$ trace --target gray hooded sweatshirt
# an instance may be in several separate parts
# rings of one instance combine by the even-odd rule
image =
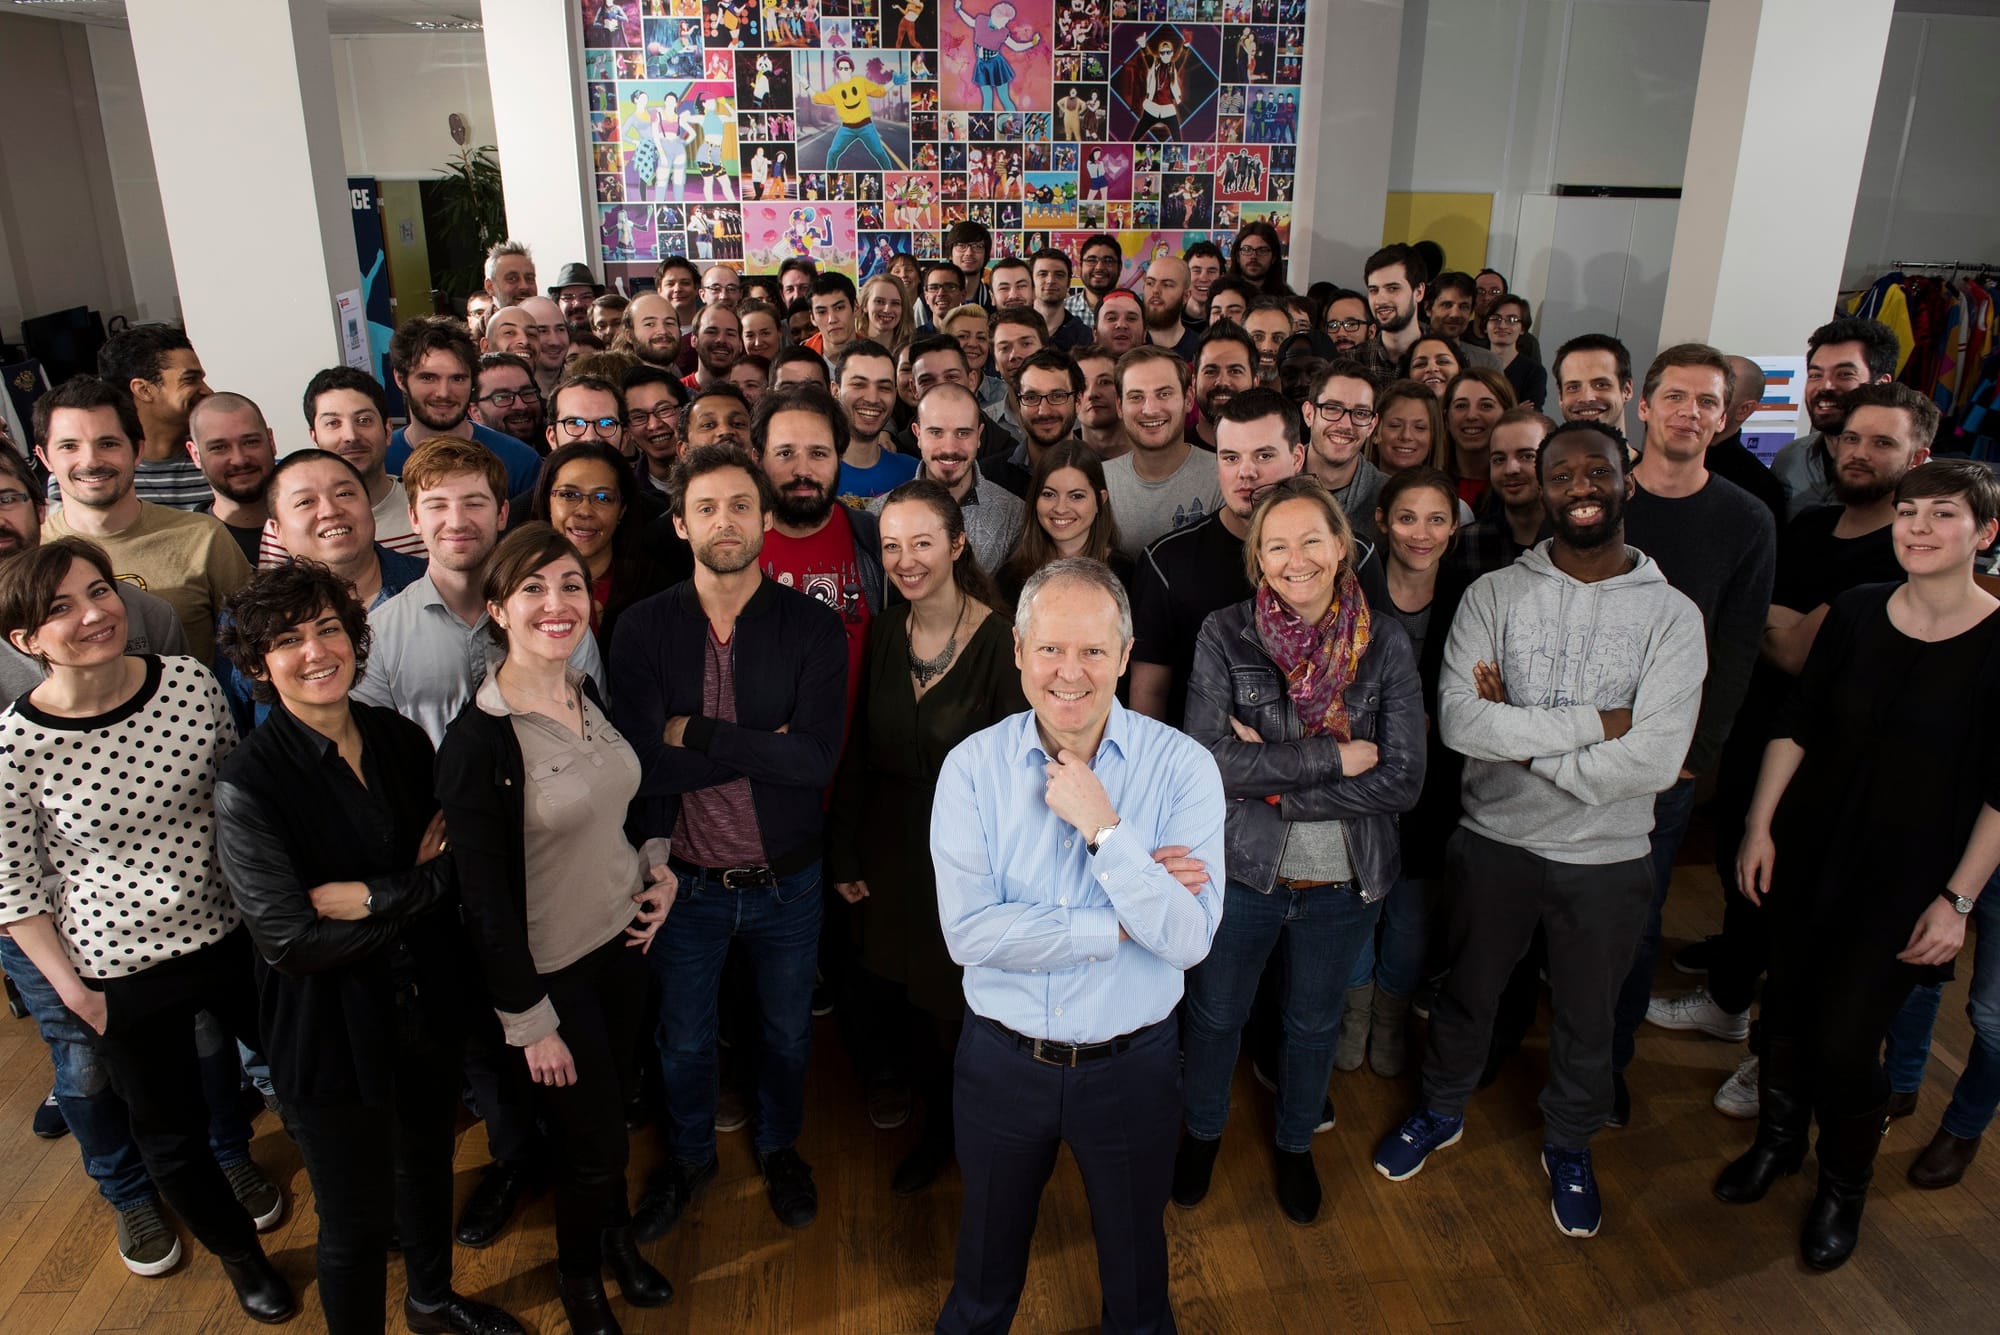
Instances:
[[[1473,583],[1453,620],[1440,689],[1439,724],[1444,744],[1467,757],[1463,781],[1464,826],[1483,836],[1562,863],[1603,865],[1647,857],[1655,796],[1675,783],[1695,726],[1707,664],[1704,626],[1697,606],[1671,586],[1654,562],[1639,552],[1633,570],[1596,583],[1581,582],[1556,569],[1546,540],[1508,566]],[[1482,701],[1473,685],[1475,663],[1498,663],[1508,698],[1505,704]],[[1632,710],[1632,727],[1623,737],[1607,741],[1598,711]]]

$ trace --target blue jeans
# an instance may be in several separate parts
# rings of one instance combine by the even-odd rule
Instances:
[[[793,1145],[801,1131],[811,1031],[811,1003],[822,914],[819,863],[769,885],[734,889],[676,862],[680,885],[672,910],[648,955],[661,989],[658,1040],[667,1095],[669,1149],[675,1159],[701,1165],[715,1156],[718,997],[724,964],[732,939],[742,939],[754,979],[761,1029],[755,1147],[761,1155]]]
[[[1373,933],[1382,903],[1364,903],[1357,892],[1339,885],[1297,891],[1279,884],[1269,895],[1232,879],[1226,885],[1222,921],[1206,958],[1187,974],[1182,1034],[1185,1069],[1185,1121],[1188,1132],[1201,1140],[1219,1139],[1227,1119],[1230,1087],[1243,1029],[1267,962],[1278,948],[1285,952],[1285,983],[1280,1007],[1283,1031],[1279,1062],[1276,1143],[1280,1151],[1303,1152],[1309,1148],[1330,1080],[1337,1030],[1354,961]]]
[[[1675,858],[1686,833],[1694,807],[1696,779],[1681,779],[1656,796],[1649,855],[1654,879],[1654,896],[1634,957],[1617,1000],[1612,1050],[1612,1070],[1622,1074],[1633,1061],[1637,1032],[1645,1018],[1661,948],[1663,909],[1670,889]]]
[[[53,1093],[79,1149],[86,1170],[112,1208],[122,1210],[155,1199],[156,1193],[130,1131],[127,1107],[110,1086],[110,1078],[83,1022],[62,1003],[54,988],[10,936],[0,932],[0,965],[15,983],[50,1051],[54,1074]],[[237,1064],[233,1048],[218,1027],[205,1017],[197,1032],[204,1091],[211,1109],[210,1140],[219,1164],[248,1160],[251,1131],[237,1104]]]
[[[1967,1140],[1981,1135],[2000,1108],[2000,872],[1996,874],[1975,902],[1976,933],[1967,1009],[1974,1031],[1971,1050],[1942,1121],[1944,1131]],[[1912,993],[1889,1030],[1884,1062],[1894,1091],[1919,1088],[1929,1050],[1931,1031],[1941,1000],[1941,987],[1918,986]]]
[[[1381,992],[1404,1000],[1412,996],[1423,981],[1429,942],[1429,905],[1435,882],[1427,880],[1399,879],[1381,902],[1379,941],[1372,935],[1364,942],[1347,985],[1350,989],[1365,986],[1372,980]]]
[[[898,165],[888,152],[876,127],[871,123],[860,126],[842,125],[836,132],[827,156],[828,170],[841,170],[841,159],[851,147],[858,145],[872,158],[880,169],[895,170]]]

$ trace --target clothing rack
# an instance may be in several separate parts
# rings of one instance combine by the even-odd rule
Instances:
[[[1891,270],[1991,270],[2000,269],[2000,264],[1983,261],[1927,261],[1921,262],[1899,261],[1887,266]]]

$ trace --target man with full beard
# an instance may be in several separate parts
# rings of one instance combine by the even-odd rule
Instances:
[[[503,352],[488,352],[481,356],[471,414],[477,422],[538,449],[543,441],[542,424],[543,399],[529,363],[520,356]]]
[[[1365,287],[1377,330],[1376,337],[1356,351],[1359,358],[1385,376],[1393,374],[1402,357],[1424,334],[1416,315],[1426,295],[1428,274],[1420,257],[1407,245],[1398,244],[1381,248],[1365,262]]]
[[[918,407],[915,435],[922,462],[919,475],[945,487],[961,507],[967,541],[984,571],[998,570],[1012,552],[1024,522],[1025,508],[1022,501],[994,482],[982,487],[977,462],[985,419],[971,390],[960,383],[948,380],[925,386]],[[878,515],[886,498],[877,498],[869,507]]]
[[[1188,264],[1175,256],[1162,256],[1149,261],[1142,279],[1142,303],[1148,342],[1173,351],[1190,362],[1201,342],[1200,331],[1188,328],[1183,321],[1182,310],[1189,281]]]
[[[189,450],[215,497],[207,511],[227,528],[248,561],[257,563],[259,544],[268,515],[266,492],[276,458],[274,435],[257,404],[242,395],[224,392],[199,400],[188,414]]]
[[[510,436],[473,421],[469,415],[478,359],[477,349],[461,323],[444,317],[416,317],[404,323],[390,342],[389,360],[393,376],[404,398],[410,421],[390,435],[384,461],[388,474],[399,477],[414,446],[435,435],[451,435],[477,442],[498,457],[507,471],[510,494],[519,495],[532,488],[542,460],[539,452]]]
[[[1546,931],[1555,1009],[1541,1161],[1550,1181],[1548,1203],[1560,1233],[1581,1238],[1597,1233],[1602,1210],[1588,1145],[1611,1109],[1613,998],[1637,943],[1653,893],[1647,846],[1656,793],[1673,786],[1693,736],[1706,662],[1700,613],[1645,554],[1625,544],[1624,511],[1632,486],[1623,442],[1593,423],[1568,423],[1550,435],[1537,456],[1553,538],[1472,585],[1453,620],[1440,687],[1437,723],[1444,743],[1467,757],[1462,788],[1465,814],[1446,847],[1452,891],[1444,925],[1449,971],[1433,1008],[1421,1104],[1377,1146],[1375,1168],[1390,1181],[1404,1181],[1464,1133],[1464,1107],[1487,1064],[1489,1031],[1503,988],[1538,925]]]
[[[850,707],[870,621],[884,603],[884,575],[879,553],[879,528],[874,515],[837,504],[840,464],[850,436],[846,415],[831,394],[812,385],[766,391],[753,418],[750,433],[751,451],[771,487],[773,521],[758,559],[766,574],[782,585],[811,595],[840,614],[849,643]]]
[[[1221,410],[1233,396],[1256,387],[1257,351],[1253,340],[1243,326],[1227,321],[1217,321],[1208,326],[1193,360],[1192,390],[1197,406],[1196,434],[1200,444],[1209,451],[1215,449],[1217,425],[1221,419]]]
[[[733,309],[718,302],[704,307],[697,313],[692,330],[698,370],[684,379],[683,384],[692,391],[727,382],[729,372],[743,356],[740,319]]]
[[[1084,374],[1065,352],[1050,348],[1033,353],[1020,363],[1011,382],[1010,403],[1023,428],[1022,443],[1008,457],[988,457],[979,464],[984,477],[1026,502],[1028,488],[1045,452],[1057,443],[1073,438],[1085,384]]]
[[[1796,518],[1807,509],[1835,501],[1835,468],[1830,437],[1847,415],[1843,395],[1864,384],[1890,382],[1896,373],[1901,349],[1896,332],[1876,320],[1843,317],[1817,328],[1809,338],[1805,395],[1805,406],[1812,431],[1780,447],[1771,467],[1788,494],[1788,518]]]
[[[682,345],[680,321],[671,302],[659,292],[648,292],[635,297],[625,311],[625,328],[632,352],[644,363],[681,374],[678,368]]]

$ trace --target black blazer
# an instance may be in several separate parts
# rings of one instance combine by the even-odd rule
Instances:
[[[436,793],[443,810],[460,880],[464,914],[474,953],[495,1008],[516,1014],[533,1008],[547,996],[529,946],[526,919],[526,854],[524,842],[525,766],[511,717],[490,715],[474,697],[451,723],[436,756]],[[602,713],[604,706],[590,677],[580,683],[586,696]]]
[[[465,944],[457,910],[457,882],[452,854],[415,866],[420,839],[438,805],[431,791],[431,745],[420,728],[390,710],[355,702],[349,705],[362,738],[365,787],[327,739],[277,705],[222,765],[215,788],[220,861],[259,954],[260,1023],[277,1093],[286,1103],[380,1103],[391,1096],[396,992],[414,983],[426,1028],[449,1042],[459,1033]],[[318,918],[307,892],[315,885],[338,880],[363,880],[374,895],[371,916],[354,922]]]
[[[617,723],[642,763],[641,785],[630,809],[627,829],[634,846],[673,835],[682,795],[747,777],[768,863],[783,875],[820,859],[824,824],[824,798],[840,759],[847,712],[848,646],[841,616],[816,599],[765,577],[737,619],[733,642],[735,723],[704,716],[705,652],[711,629],[691,580],[628,608],[620,625],[609,666]],[[663,740],[665,722],[675,716],[689,716],[682,747],[668,747]]]

